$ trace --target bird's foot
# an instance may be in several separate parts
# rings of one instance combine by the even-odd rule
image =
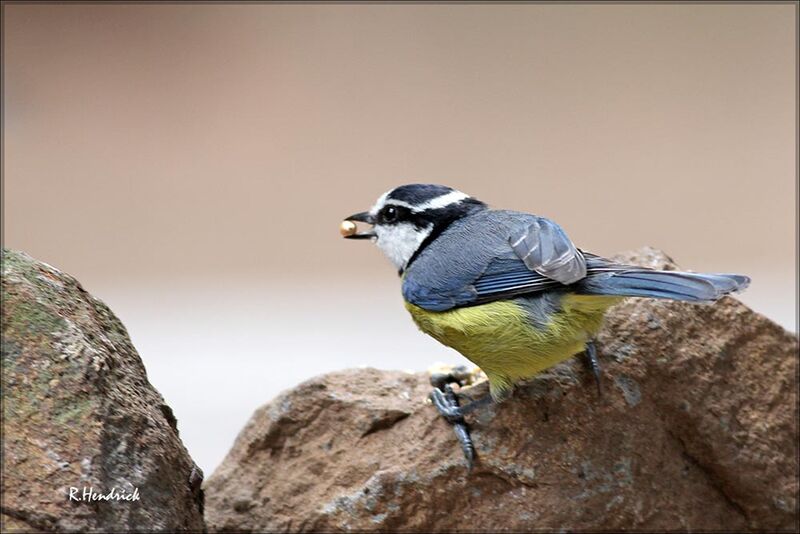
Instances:
[[[463,423],[465,415],[480,407],[492,402],[491,396],[487,395],[476,400],[473,400],[464,406],[460,406],[458,400],[457,395],[449,384],[445,384],[441,389],[437,388],[431,391],[430,396],[432,402],[444,419],[451,423]]]
[[[603,395],[603,391],[601,377],[601,369],[594,340],[590,340],[586,345],[586,348],[584,353],[586,365],[594,375],[598,393],[601,398]]]
[[[441,416],[447,421],[452,424],[464,424],[464,413],[460,406],[457,398],[450,384],[445,384],[440,388],[436,388],[432,390],[429,396],[433,404]]]
[[[471,470],[473,466],[475,457],[475,449],[464,416],[463,410],[459,405],[457,397],[450,384],[446,384],[440,389],[437,387],[431,391],[430,397],[437,410],[444,419],[453,426],[456,435],[467,463],[467,467]]]
[[[473,467],[475,456],[475,450],[464,415],[491,401],[491,397],[488,395],[463,406],[459,405],[458,398],[451,385],[455,383],[461,386],[471,381],[473,374],[463,366],[458,366],[446,372],[436,372],[431,374],[430,381],[434,388],[431,392],[430,397],[433,404],[442,417],[453,426],[469,469]]]

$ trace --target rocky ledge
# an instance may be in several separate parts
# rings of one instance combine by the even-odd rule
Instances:
[[[611,310],[598,341],[606,393],[600,397],[583,363],[573,359],[520,387],[509,401],[479,410],[468,419],[479,457],[473,471],[468,471],[452,430],[426,401],[429,388],[427,375],[365,369],[337,372],[310,380],[256,410],[221,466],[206,483],[206,521],[211,531],[375,531],[618,530],[796,530],[798,517],[797,338],[731,297],[710,306],[639,299],[628,300]],[[671,268],[670,258],[650,248],[620,259],[649,267]],[[481,395],[485,386],[477,385],[472,393]]]
[[[148,381],[145,369],[122,324],[103,303],[87,293],[75,279],[22,253],[4,250],[2,257],[2,382],[3,398],[2,531],[44,532],[48,531],[115,532],[140,531],[204,531],[203,512],[202,473],[189,456],[178,435],[176,419],[162,397]],[[99,500],[99,494],[112,500]]]

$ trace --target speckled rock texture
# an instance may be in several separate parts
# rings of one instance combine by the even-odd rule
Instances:
[[[519,387],[510,401],[478,410],[468,419],[479,457],[473,471],[468,471],[452,430],[427,401],[427,375],[364,369],[333,373],[310,380],[258,409],[237,439],[228,456],[205,485],[207,500],[206,520],[210,531],[356,531],[639,530],[796,530],[798,516],[797,337],[729,297],[711,306],[638,299],[627,300],[611,310],[599,340],[605,394],[599,398],[591,376],[580,359],[569,361]],[[670,259],[655,250],[645,249],[619,259],[650,267],[671,268]],[[485,383],[464,389],[474,395],[486,394]]]
[[[3,532],[18,531],[46,532],[51,531],[203,531],[202,473],[189,456],[178,435],[176,419],[160,395],[148,381],[145,369],[122,324],[104,304],[87,293],[75,279],[22,253],[4,250],[2,258],[2,366],[3,412],[2,506]],[[84,487],[99,493],[133,496],[135,487],[140,499],[133,501],[78,501],[69,499],[71,486],[79,489],[75,495],[82,497]]]

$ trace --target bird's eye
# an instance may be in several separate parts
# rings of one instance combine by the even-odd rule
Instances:
[[[393,206],[387,206],[383,211],[382,215],[385,222],[389,223],[396,222],[398,215],[398,209]]]

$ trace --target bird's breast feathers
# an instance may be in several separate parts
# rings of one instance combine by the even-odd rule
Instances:
[[[565,293],[546,297],[526,297],[508,300],[499,300],[479,305],[455,308],[440,312],[426,310],[409,302],[404,303],[414,321],[420,329],[442,343],[457,350],[484,370],[489,378],[495,397],[517,380],[528,378],[582,351],[589,338],[599,330],[604,312],[620,299],[613,297],[584,296]],[[543,306],[535,300],[545,298],[553,299],[550,304]]]

